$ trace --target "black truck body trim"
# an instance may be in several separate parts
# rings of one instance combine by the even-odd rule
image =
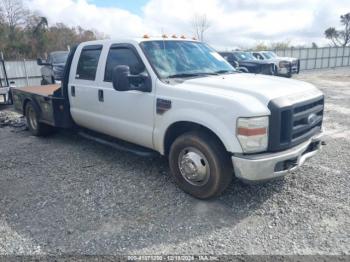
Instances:
[[[273,100],[269,103],[268,107],[271,112],[270,118],[269,141],[268,152],[276,152],[286,150],[306,141],[321,131],[323,122],[324,106],[324,96],[322,95],[313,99],[302,102],[301,103],[291,104],[287,98],[282,98]],[[311,122],[310,116],[312,116],[312,120]]]
[[[89,45],[84,47],[83,47],[82,51],[91,50],[101,50],[103,49],[103,45]]]
[[[158,98],[157,101],[156,110],[157,108],[157,114],[162,115],[166,112],[171,109],[172,105],[172,104],[171,100],[162,99]]]

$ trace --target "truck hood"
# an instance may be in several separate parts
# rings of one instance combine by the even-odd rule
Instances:
[[[295,98],[299,97],[300,101],[306,100],[310,98],[310,96],[315,97],[323,94],[316,87],[308,83],[296,80],[289,79],[272,76],[237,73],[233,74],[192,79],[184,81],[179,85],[183,88],[195,92],[209,93],[209,94],[235,98],[237,93],[252,96],[267,105],[272,99],[291,96]]]

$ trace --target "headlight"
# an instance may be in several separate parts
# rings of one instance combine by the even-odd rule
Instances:
[[[282,68],[286,68],[290,66],[290,63],[287,61],[282,61],[279,63],[279,67]]]
[[[269,121],[269,117],[265,117],[243,118],[238,118],[237,129],[237,136],[240,143],[245,154],[246,153],[254,153],[266,151],[268,147],[268,135]]]

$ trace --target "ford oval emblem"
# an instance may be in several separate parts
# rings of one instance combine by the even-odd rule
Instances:
[[[309,114],[308,120],[307,118],[308,124],[309,126],[313,126],[316,122],[318,118],[316,114],[311,114],[310,116]]]

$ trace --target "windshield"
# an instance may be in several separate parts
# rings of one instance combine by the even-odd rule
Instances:
[[[262,52],[261,55],[266,59],[273,59],[273,57],[267,52]]]
[[[68,56],[69,53],[67,52],[64,52],[60,53],[52,53],[51,55],[52,63],[55,64],[62,64],[66,63]]]
[[[274,52],[270,51],[266,52],[262,52],[262,55],[267,59],[273,59],[277,57],[277,56]]]
[[[251,53],[247,52],[235,52],[234,55],[238,61],[254,60],[256,60],[256,59]]]
[[[268,52],[268,53],[271,57],[275,58],[279,56],[275,53],[271,51]]]
[[[234,72],[235,70],[228,62],[214,50],[205,44],[200,42],[180,41],[147,41],[140,44],[153,67],[156,71],[160,78],[180,77],[216,74]]]

